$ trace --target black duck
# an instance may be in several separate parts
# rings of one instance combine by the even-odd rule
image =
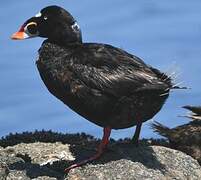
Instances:
[[[139,58],[121,49],[106,44],[92,43],[83,43],[80,28],[76,21],[69,12],[58,6],[50,6],[43,9],[35,16],[29,19],[25,22],[17,33],[13,34],[12,39],[24,39],[38,36],[46,38],[39,50],[39,58],[36,63],[41,77],[46,86],[50,92],[73,110],[88,120],[104,128],[104,133],[103,138],[96,155],[78,164],[71,166],[67,170],[86,163],[100,157],[107,144],[111,129],[121,129],[136,126],[135,134],[132,141],[137,144],[142,123],[152,118],[162,107],[169,95],[170,90],[177,87],[173,85],[170,77],[156,69],[146,64]]]

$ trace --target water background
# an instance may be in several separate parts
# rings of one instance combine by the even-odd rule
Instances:
[[[41,1],[39,0],[29,1],[25,0],[15,1],[8,0],[1,2],[0,11],[0,137],[6,135],[11,132],[19,132],[46,129],[51,129],[58,132],[65,132],[70,133],[85,132],[101,138],[103,129],[87,121],[72,111],[48,92],[39,76],[35,63],[37,56],[37,52],[43,40],[42,38],[38,38],[22,41],[11,41],[9,37],[12,33],[16,31],[23,22],[37,13],[44,7],[53,4],[61,6],[68,10],[77,20],[82,30],[84,42],[97,42],[111,44],[115,46],[120,47],[142,58],[145,62],[170,74],[174,71],[179,76],[175,82],[183,82],[183,85],[193,88],[190,90],[178,90],[173,92],[164,107],[153,119],[171,127],[181,124],[188,123],[187,119],[178,117],[178,115],[183,115],[187,112],[180,107],[187,104],[196,105],[201,105],[201,93],[200,88],[201,70],[201,0],[188,1],[180,0],[161,1],[157,0],[138,0],[134,1],[112,0],[87,0],[83,1],[73,0],[58,1],[48,0]],[[134,132],[134,128],[112,131],[112,138],[118,138],[131,137]],[[142,130],[141,137],[158,137],[149,127],[150,121],[145,123]]]

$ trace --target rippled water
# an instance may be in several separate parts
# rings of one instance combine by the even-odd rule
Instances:
[[[80,1],[76,0],[72,1],[38,1],[40,0],[30,1],[22,0],[20,1],[2,1],[0,8],[0,115],[0,136],[4,136],[10,132],[14,132],[31,131],[37,129],[50,129],[60,132],[84,132],[89,133],[97,137],[101,137],[103,129],[85,120],[64,105],[49,93],[40,78],[37,70],[35,64],[38,49],[43,40],[39,38],[18,42],[9,40],[9,37],[25,20],[34,15],[42,8],[48,5],[56,4],[62,6],[71,12],[78,21],[82,29],[83,37],[84,41],[107,43],[124,49],[144,59],[146,63],[150,64],[168,73],[176,72],[179,76],[176,81],[179,82],[184,82],[183,85],[191,87],[191,90],[178,90],[172,93],[163,109],[153,119],[172,127],[189,121],[177,116],[187,113],[179,107],[188,104],[192,104],[197,105],[201,104],[200,94],[201,48],[201,0],[190,1],[176,0],[167,1],[149,0],[128,1],[118,0],[90,0]],[[113,131],[112,138],[132,137],[135,128],[133,128],[123,130]],[[157,137],[149,127],[150,121],[143,126],[141,137]]]

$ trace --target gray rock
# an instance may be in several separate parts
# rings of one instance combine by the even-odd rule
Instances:
[[[158,146],[149,146],[151,147],[142,146],[138,148],[133,148],[125,147],[118,147],[118,150],[110,154],[108,152],[107,158],[105,157],[105,163],[96,163],[87,165],[83,167],[72,170],[70,172],[67,179],[80,179],[93,180],[97,179],[104,180],[123,179],[132,180],[136,179],[137,180],[141,179],[146,180],[156,180],[179,179],[183,180],[188,179],[188,180],[193,179],[197,180],[201,179],[201,168],[197,162],[189,156],[181,152],[167,148]],[[111,160],[106,160],[112,156]]]
[[[16,145],[0,147],[0,179],[12,180],[16,179],[29,180],[29,179],[40,180],[69,179],[67,180],[82,179],[92,180],[95,179],[104,179],[108,180],[113,179],[145,179],[156,180],[171,179],[192,180],[201,179],[201,168],[197,161],[191,157],[179,151],[159,146],[141,145],[137,147],[128,143],[123,142],[116,142],[112,141],[104,155],[98,160],[81,167],[71,170],[68,174],[64,174],[64,169],[73,163],[75,163],[74,159],[81,160],[95,153],[95,148],[99,142],[92,138],[88,138],[88,136],[80,136],[80,140],[77,135],[72,142],[72,135],[65,139],[65,144],[56,139],[58,142],[51,141],[51,143],[45,142],[19,143],[19,137]]]

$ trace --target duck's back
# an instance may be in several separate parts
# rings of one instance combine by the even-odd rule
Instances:
[[[73,44],[63,47],[47,41],[45,41],[39,51],[39,59],[37,62],[37,66],[41,76],[49,91],[72,109],[89,120],[101,126],[109,126],[116,129],[129,127],[135,125],[138,119],[145,121],[153,117],[161,108],[168,96],[168,92],[172,85],[170,80],[166,75],[155,69],[147,65],[140,59],[118,48],[109,45],[88,43],[82,44]]]

